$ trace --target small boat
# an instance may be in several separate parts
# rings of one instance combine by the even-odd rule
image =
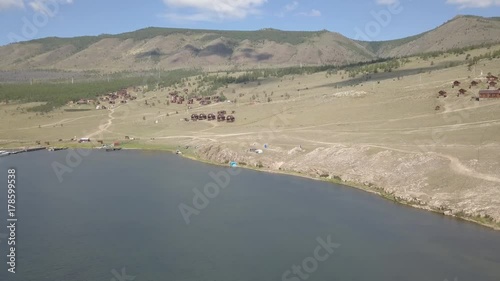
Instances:
[[[7,156],[11,154],[10,152],[4,151],[0,151],[0,157],[5,156]]]
[[[121,147],[110,147],[106,148],[107,153],[108,152],[113,151],[118,151],[122,149]]]

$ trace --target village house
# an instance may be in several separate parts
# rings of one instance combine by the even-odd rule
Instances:
[[[480,90],[479,93],[479,98],[483,98],[481,99],[488,98],[500,98],[500,90],[498,89],[494,90]]]
[[[476,86],[480,83],[478,82],[474,80],[473,80],[470,85],[469,88],[470,90],[473,86],[474,87]]]
[[[491,75],[489,75],[485,78],[487,78],[488,82],[494,82],[498,81],[498,77]]]
[[[219,122],[226,121],[226,117],[223,115],[218,115],[217,118],[218,123]]]

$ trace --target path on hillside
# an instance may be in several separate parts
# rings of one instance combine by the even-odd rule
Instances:
[[[450,167],[455,173],[466,176],[482,180],[498,183],[500,183],[500,179],[492,175],[481,173],[471,169],[462,164],[458,158],[446,154],[433,152],[428,152],[439,157],[444,158],[450,161]],[[369,147],[377,148],[408,154],[414,154],[423,153],[420,151],[416,151],[400,149],[379,145],[364,144],[359,144]],[[302,138],[300,138],[301,141],[312,142],[312,143],[328,145],[344,145],[346,144],[320,141],[311,140]]]
[[[99,129],[96,131],[86,136],[88,138],[92,138],[103,133],[105,131],[113,124],[113,120],[116,118],[113,115],[116,109],[120,108],[120,106],[118,106],[118,107],[110,109],[109,108],[108,119],[106,122],[106,123],[99,125]]]
[[[102,116],[99,114],[95,114],[97,115],[92,115],[79,117],[62,119],[62,120],[52,123],[41,125],[39,126],[41,127],[35,126],[27,127],[15,128],[11,128],[4,130],[0,130],[0,132],[12,131],[27,130],[41,128],[52,127],[57,126],[63,124],[68,124],[78,120],[84,119],[88,118]]]

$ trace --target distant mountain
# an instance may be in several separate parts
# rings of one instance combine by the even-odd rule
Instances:
[[[224,69],[252,67],[278,67],[296,65],[342,64],[365,61],[383,57],[403,56],[434,51],[441,51],[457,48],[500,42],[500,19],[469,16],[458,16],[436,29],[414,36],[398,40],[375,42],[354,41],[340,34],[324,30],[315,32],[283,31],[272,29],[264,29],[256,31],[226,31],[161,28],[151,27],[131,32],[114,35],[89,36],[70,38],[47,38],[12,44],[0,47],[0,70],[39,69],[78,70],[92,70],[109,72],[128,70],[142,70],[154,68],[170,69],[196,67],[202,67],[214,69]]]
[[[438,51],[445,51],[453,49],[475,46],[492,44],[500,42],[500,17],[490,18],[486,18],[475,16],[458,16],[436,28],[418,35],[398,40],[374,42],[365,42],[359,41],[357,42],[379,57],[394,57],[405,56]]]

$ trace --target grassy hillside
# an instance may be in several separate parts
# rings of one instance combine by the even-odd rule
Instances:
[[[45,51],[54,50],[64,45],[73,45],[78,50],[82,50],[103,39],[110,38],[115,38],[123,40],[131,39],[137,41],[149,40],[159,36],[168,36],[176,34],[180,34],[188,36],[197,35],[204,35],[202,40],[207,42],[222,37],[239,42],[244,40],[257,41],[267,40],[276,42],[282,44],[286,43],[294,45],[303,43],[308,39],[326,32],[326,30],[314,32],[304,31],[284,31],[270,28],[256,31],[234,31],[214,30],[192,29],[171,28],[149,27],[140,30],[113,35],[109,34],[105,34],[97,36],[85,36],[69,38],[50,37],[23,42],[20,43],[24,44],[39,43],[43,45]]]

